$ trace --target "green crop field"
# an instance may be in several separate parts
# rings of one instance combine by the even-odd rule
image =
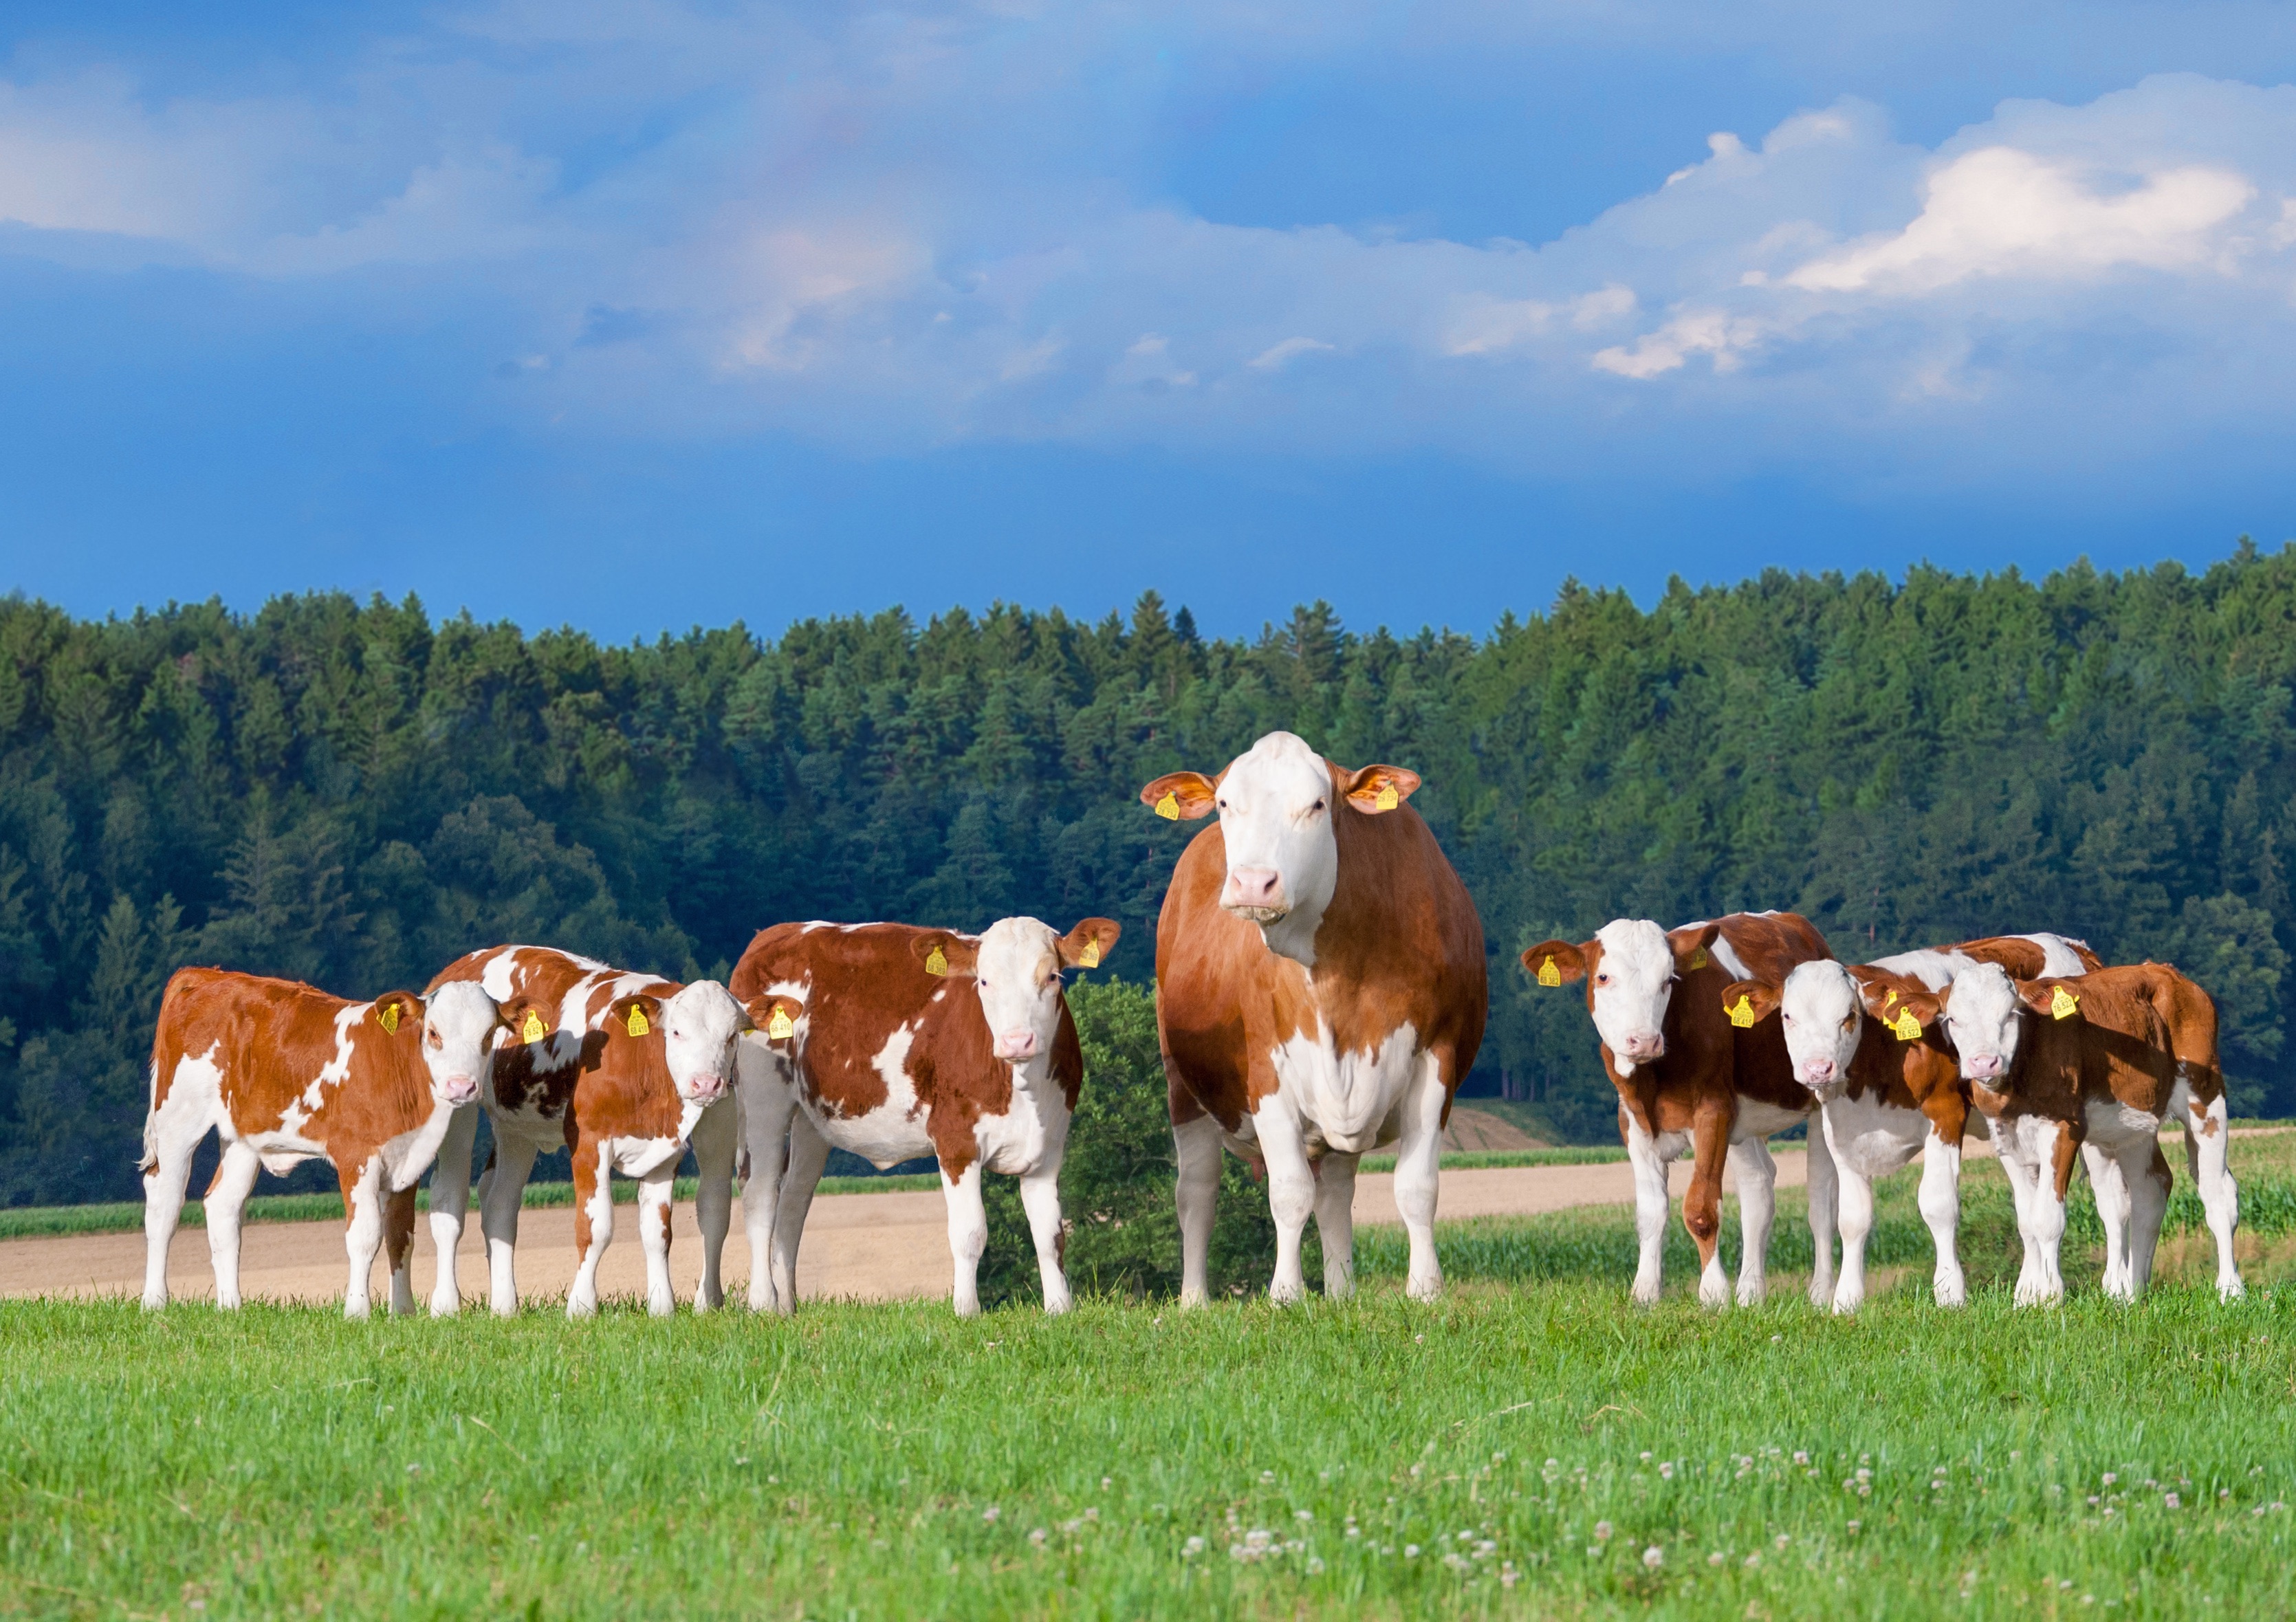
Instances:
[[[1906,1177],[1885,1184],[1874,1249],[1883,1295],[1854,1321],[1814,1314],[1790,1270],[1808,1264],[1798,1194],[1782,1197],[1773,1302],[1710,1316],[1690,1303],[1687,1243],[1669,1241],[1669,1299],[1651,1312],[1626,1305],[1632,1217],[1618,1208],[1445,1228],[1451,1290],[1431,1307],[1400,1298],[1400,1233],[1367,1229],[1362,1297],[1280,1311],[1251,1300],[1182,1315],[1168,1303],[1087,1301],[1059,1321],[1018,1307],[960,1323],[941,1303],[811,1307],[791,1323],[733,1313],[655,1322],[627,1307],[570,1325],[545,1304],[514,1320],[344,1322],[329,1310],[0,1304],[0,1413],[6,1413],[0,1610],[53,1616],[1135,1616],[2239,1617],[2296,1610],[2296,1139],[2235,1143],[2255,1222],[2243,1241],[2251,1297],[2220,1307],[2180,1188],[2163,1287],[2133,1309],[2096,1296],[2094,1216],[2079,1207],[2067,1255],[2076,1294],[2056,1311],[2013,1311],[2013,1233],[1997,1171],[1972,1167],[1964,1236],[1974,1302],[1957,1314],[1925,1303],[1928,1249]]]

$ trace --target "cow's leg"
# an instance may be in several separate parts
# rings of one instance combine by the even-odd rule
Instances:
[[[1965,1278],[1957,1255],[1958,1191],[1962,1155],[1959,1143],[1948,1143],[1932,1126],[1925,1141],[1918,1199],[1920,1211],[1931,1233],[1936,1252],[1932,1294],[1938,1306],[1956,1308],[1966,1303]]]
[[[1314,1179],[1298,1124],[1280,1097],[1265,1100],[1255,1118],[1257,1141],[1265,1158],[1270,1208],[1276,1229],[1276,1255],[1269,1290],[1270,1298],[1277,1303],[1295,1303],[1306,1296],[1301,1256],[1304,1230],[1314,1205]]]
[[[674,1315],[675,1299],[669,1265],[672,1209],[677,1159],[674,1159],[640,1181],[637,1224],[647,1269],[647,1299],[649,1314],[659,1318]],[[607,1185],[608,1174],[602,1170],[601,1187]]]
[[[514,1271],[514,1256],[524,1188],[537,1155],[537,1144],[521,1136],[504,1136],[498,1129],[494,1139],[492,1159],[481,1179],[480,1195],[481,1230],[487,1243],[490,1276],[490,1305],[496,1316],[512,1316],[518,1311],[519,1297]]]
[[[1438,1205],[1441,1125],[1447,1096],[1438,1055],[1431,1052],[1421,1055],[1416,1077],[1403,1102],[1401,1135],[1398,1145],[1394,1187],[1396,1201],[1406,1229],[1410,1257],[1405,1292],[1410,1298],[1425,1301],[1439,1297],[1443,1281],[1433,1233]]]
[[[2064,1197],[2061,1190],[2058,1161],[2065,1159],[2063,1141],[2069,1128],[2061,1121],[2048,1121],[2036,1128],[2027,1207],[2027,1229],[2032,1250],[2033,1274],[2030,1285],[2021,1279],[2016,1295],[2017,1305],[2051,1305],[2062,1299],[2064,1290],[2061,1266],[2061,1244],[2066,1223]]]
[[[346,1318],[364,1319],[370,1315],[372,1268],[384,1235],[384,1194],[381,1160],[379,1154],[370,1158],[356,1173],[346,1167],[338,1171],[348,1216],[345,1242],[349,1271],[344,1308]]]
[[[1832,1297],[1832,1310],[1838,1314],[1852,1314],[1860,1307],[1866,1298],[1866,1249],[1874,1219],[1874,1201],[1872,1177],[1857,1164],[1844,1157],[1834,1157],[1838,1192],[1838,1225],[1841,1247],[1840,1275]],[[1824,1118],[1828,1132],[1833,1128],[1830,1114]],[[1814,1210],[1811,1220],[1815,1231],[1816,1220]]]
[[[1352,1257],[1352,1203],[1360,1155],[1332,1151],[1324,1156],[1316,1169],[1316,1216],[1324,1255],[1324,1291],[1327,1299],[1348,1299],[1354,1294],[1356,1277]]]
[[[438,1270],[429,1309],[434,1316],[455,1315],[462,1306],[457,1269],[459,1245],[466,1224],[476,1123],[481,1107],[474,1102],[455,1110],[442,1138],[431,1174],[429,1225],[432,1238]]]
[[[146,1155],[142,1174],[145,1193],[146,1274],[142,1303],[147,1308],[162,1308],[168,1300],[167,1273],[168,1252],[184,1200],[193,1151],[210,1126],[207,1111],[195,1108],[189,1089],[171,1094],[152,1114],[146,1126]]]
[[[222,1156],[202,1204],[217,1290],[216,1304],[219,1308],[235,1309],[242,1305],[240,1270],[242,1212],[261,1167],[260,1156],[242,1140],[229,1140],[224,1144]]]
[[[788,1164],[783,1174],[774,1229],[772,1264],[773,1282],[783,1313],[793,1312],[798,1300],[796,1274],[804,1229],[831,1147],[818,1127],[801,1109],[792,1118],[787,1138]]]
[[[959,1317],[977,1315],[980,1310],[977,1282],[979,1263],[987,1245],[988,1233],[981,1181],[985,1168],[977,1158],[965,1167],[961,1176],[952,1180],[944,1167],[941,1174],[947,1212],[949,1241],[954,1265],[953,1307]]]
[[[2129,1267],[2128,1230],[2133,1208],[2125,1169],[2117,1158],[2095,1143],[2083,1143],[2081,1149],[2106,1242],[2106,1255],[2101,1289],[2108,1298],[2125,1300],[2134,1298]]]
[[[2205,1105],[2187,1098],[2185,1118],[2188,1169],[2196,1184],[2218,1252],[2218,1286],[2220,1299],[2229,1300],[2245,1294],[2234,1256],[2234,1241],[2238,1217],[2237,1187],[2227,1164],[2229,1110],[2222,1094]]]
[[[383,1250],[390,1272],[390,1309],[393,1316],[410,1316],[415,1310],[411,1273],[416,1208],[416,1188],[413,1184],[405,1188],[389,1192],[384,1200]]]
[[[1639,1305],[1653,1305],[1659,1300],[1661,1290],[1663,1239],[1669,1211],[1667,1166],[1655,1139],[1644,1130],[1636,1117],[1621,1107],[1621,1131],[1634,1178],[1639,1257],[1631,1298]]]
[[[1183,1307],[1203,1306],[1209,1301],[1208,1265],[1209,1245],[1216,1213],[1224,1137],[1218,1121],[1206,1114],[1173,1126],[1177,1160],[1176,1200],[1182,1241],[1182,1283],[1180,1301]]]
[[[1729,1304],[1730,1290],[1719,1251],[1721,1177],[1727,1157],[1734,1105],[1730,1099],[1702,1102],[1693,1119],[1693,1170],[1684,1204],[1684,1225],[1698,1249],[1701,1261],[1700,1299],[1702,1307],[1718,1309]]]
[[[1054,1162],[1021,1178],[1020,1192],[1029,1222],[1039,1267],[1045,1310],[1049,1315],[1066,1313],[1073,1302],[1062,1266],[1062,1213],[1058,1184],[1059,1164]]]
[[[570,1319],[594,1315],[597,1307],[597,1274],[603,1253],[611,1242],[614,1222],[611,1184],[611,1144],[584,1141],[574,1144],[572,1155],[578,1249],[578,1271],[569,1295],[567,1311]]]
[[[1841,1169],[1817,1116],[1813,1113],[1807,1134],[1806,1174],[1808,1217],[1814,1240],[1814,1264],[1808,1294],[1813,1306],[1824,1307],[1835,1298],[1838,1289],[1834,1266],[1834,1244],[1841,1208]]]
[[[724,1100],[702,1112],[689,1138],[697,1167],[696,1216],[701,1249],[701,1274],[693,1305],[697,1312],[712,1310],[723,1304],[722,1261],[725,1241],[730,1226],[734,1175],[742,1137],[741,1107],[737,1100]]]
[[[2128,1276],[2132,1298],[2140,1298],[2147,1289],[2173,1181],[2167,1160],[2159,1147],[2156,1135],[2123,1160],[2122,1170],[2130,1195]]]
[[[797,1101],[783,1059],[753,1036],[743,1036],[736,1046],[742,1147],[749,1162],[742,1189],[743,1222],[751,1259],[747,1300],[751,1311],[792,1311],[795,1299],[777,1296],[773,1262],[776,1241],[775,1226]]]
[[[1750,1136],[1730,1145],[1728,1158],[1741,1205],[1742,1228],[1742,1257],[1736,1299],[1741,1306],[1759,1305],[1767,1295],[1767,1249],[1775,1216],[1775,1163],[1762,1139]]]
[[[2021,1303],[2030,1290],[2038,1290],[2041,1273],[2038,1246],[2034,1235],[2032,1205],[2037,1170],[2027,1161],[2020,1127],[2006,1125],[1994,1133],[2000,1166],[2011,1190],[2022,1249],[2022,1258],[2015,1294]]]

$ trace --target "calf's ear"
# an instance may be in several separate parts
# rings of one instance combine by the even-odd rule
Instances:
[[[1585,978],[1587,971],[1587,955],[1581,946],[1559,939],[1549,939],[1529,947],[1521,954],[1521,964],[1541,986],[1551,987],[1576,982]]]
[[[968,978],[976,974],[979,942],[946,931],[923,931],[912,940],[912,953],[928,972],[939,976]]]
[[[1407,769],[1384,765],[1372,765],[1343,775],[1341,791],[1349,804],[1357,810],[1374,815],[1395,810],[1421,786],[1422,778]]]
[[[1102,917],[1090,917],[1080,922],[1057,944],[1060,959],[1064,966],[1090,970],[1100,967],[1121,934],[1121,925],[1115,921]]]
[[[1214,781],[1199,773],[1185,771],[1165,774],[1151,782],[1140,791],[1139,799],[1168,820],[1198,820],[1216,809],[1218,793]]]
[[[1710,922],[1694,926],[1687,926],[1668,932],[1668,939],[1679,971],[1689,971],[1705,967],[1710,960],[1708,950],[1719,934],[1719,922]]]
[[[2080,1010],[2081,988],[2079,981],[2069,983],[2060,979],[2016,982],[2018,993],[2024,1003],[2036,1012],[2054,1020],[2073,1018]]]
[[[395,1036],[403,1029],[421,1030],[425,1014],[425,1005],[422,999],[406,992],[392,992],[373,999],[370,1018],[388,1034]]]
[[[634,1038],[644,1038],[660,1028],[661,1000],[649,995],[638,994],[617,999],[610,1007],[605,1020],[611,1034],[623,1034]]]
[[[1781,988],[1759,980],[1736,980],[1728,985],[1722,993],[1721,1006],[1734,1026],[1742,1028],[1752,1027],[1776,1012],[1781,997]]]

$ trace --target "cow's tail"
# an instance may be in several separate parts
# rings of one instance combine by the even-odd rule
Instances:
[[[157,1170],[159,1160],[156,1140],[160,1066],[156,1052],[147,1066],[147,1112],[143,1133],[143,1151],[138,1170],[146,1176]]]

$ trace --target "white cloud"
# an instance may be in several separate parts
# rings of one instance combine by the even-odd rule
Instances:
[[[1323,340],[1303,336],[1292,336],[1271,346],[1247,363],[1252,369],[1265,371],[1281,369],[1291,361],[1304,355],[1334,350],[1335,346]]]

